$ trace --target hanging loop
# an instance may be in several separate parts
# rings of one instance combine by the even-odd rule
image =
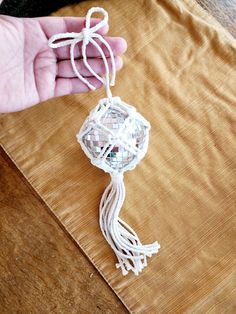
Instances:
[[[75,59],[74,50],[76,45],[80,42],[82,42],[82,58],[85,66],[92,75],[102,82],[106,89],[107,97],[111,99],[112,95],[110,87],[115,85],[116,71],[114,56],[113,52],[110,46],[103,36],[97,33],[101,28],[108,24],[108,14],[103,8],[95,7],[89,10],[86,16],[85,27],[79,33],[73,32],[62,33],[54,35],[48,40],[49,47],[54,48],[58,48],[68,46],[70,46],[70,59],[73,70],[76,76],[92,90],[97,89],[91,83],[80,74],[77,68],[75,63]],[[91,43],[98,51],[103,60],[105,68],[105,78],[97,74],[91,67],[88,62],[86,50],[89,43]],[[103,19],[94,26],[90,28],[91,24],[91,17],[93,13],[103,13]],[[111,74],[111,80],[110,77],[110,73],[107,58],[101,46],[105,46],[110,56],[112,69]]]

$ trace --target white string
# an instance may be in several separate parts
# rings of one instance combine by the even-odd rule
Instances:
[[[147,264],[147,258],[158,252],[161,245],[157,242],[143,245],[140,240],[137,234],[127,223],[122,220],[119,216],[125,197],[125,186],[123,180],[123,172],[134,168],[137,164],[144,156],[147,150],[148,144],[148,132],[150,125],[146,119],[135,110],[135,108],[125,103],[118,97],[113,97],[112,103],[106,98],[100,100],[98,105],[92,110],[77,136],[82,148],[93,164],[105,171],[110,173],[112,180],[104,192],[100,203],[99,212],[99,217],[100,228],[104,236],[116,255],[118,260],[116,267],[121,269],[123,275],[127,275],[129,271],[133,271],[137,276]],[[114,169],[107,162],[107,157],[115,146],[121,146],[134,155],[134,158],[126,165],[121,168]],[[98,155],[94,156],[90,149],[85,144],[83,140],[84,136],[92,130],[97,130],[97,137],[100,133],[106,138],[106,142]],[[114,131],[103,124],[102,119],[106,113],[110,109],[125,115],[126,119],[120,127]],[[129,136],[127,132],[133,132],[134,123],[140,123],[146,130],[143,145],[136,148],[136,141],[133,141],[133,137]]]
[[[91,89],[96,89],[91,83],[80,74],[76,66],[74,53],[75,47],[79,42],[82,42],[82,56],[84,65],[92,75],[105,85],[106,89],[107,97],[99,102],[98,106],[92,111],[82,127],[77,137],[83,149],[93,164],[110,173],[112,179],[109,185],[105,190],[101,200],[99,213],[100,219],[100,227],[104,236],[114,251],[118,259],[117,268],[121,268],[123,275],[126,275],[131,269],[137,276],[147,264],[147,258],[158,252],[160,248],[159,242],[155,242],[151,244],[143,245],[138,236],[132,228],[119,217],[119,214],[125,198],[125,187],[123,179],[123,172],[134,168],[139,161],[143,158],[147,150],[148,142],[148,133],[150,126],[148,122],[131,106],[121,101],[119,97],[113,97],[110,89],[115,83],[116,70],[114,56],[111,47],[107,42],[97,31],[107,24],[108,20],[108,14],[104,9],[96,7],[89,10],[86,16],[85,28],[79,33],[68,33],[56,34],[49,39],[49,47],[56,48],[70,45],[70,59],[73,70],[77,77]],[[107,141],[99,155],[95,157],[83,142],[83,136],[92,128],[107,135]],[[133,155],[133,159],[121,168],[114,169],[106,162],[106,158],[115,145],[123,147]],[[110,107],[114,110],[126,115],[126,118],[119,130],[114,133],[101,122],[101,117]],[[88,62],[86,51],[88,43],[91,43],[98,51],[104,63],[105,69],[105,78],[98,75],[91,67]],[[139,122],[145,129],[144,141],[140,147],[136,147],[136,142],[133,141],[134,124]],[[91,15],[96,12],[103,14],[104,18],[97,24],[91,28]],[[110,78],[109,65],[105,54],[98,41],[105,46],[109,53],[111,60],[112,69]]]
[[[49,39],[48,43],[51,48],[57,48],[64,47],[70,45],[70,59],[73,70],[76,76],[85,84],[92,90],[97,89],[91,83],[80,74],[76,66],[74,53],[75,47],[79,42],[82,42],[82,56],[84,64],[88,71],[101,82],[105,85],[107,96],[110,100],[112,97],[110,86],[115,86],[116,69],[114,55],[112,50],[110,46],[106,40],[101,35],[96,32],[103,27],[108,24],[108,14],[103,8],[95,7],[89,10],[86,16],[85,29],[84,27],[80,33],[73,32],[61,33],[54,35]],[[105,68],[105,79],[97,74],[91,67],[88,62],[86,53],[86,49],[89,42],[97,49],[101,56],[103,60]],[[91,22],[91,17],[93,13],[102,13],[104,17],[101,21],[94,26],[90,28]],[[111,80],[110,77],[110,73],[107,58],[103,50],[100,46],[95,39],[101,42],[107,49],[109,53],[111,60],[111,65],[112,69],[111,74]]]
[[[125,195],[125,188],[123,180],[123,173],[112,174],[112,180],[111,182],[104,192],[100,204],[100,227],[104,236],[116,255],[119,263],[115,264],[117,268],[121,268],[123,275],[127,275],[129,270],[133,271],[137,276],[147,264],[147,257],[150,257],[159,251],[160,247],[158,242],[146,245],[142,245],[138,236],[133,229],[118,216],[124,201]]]

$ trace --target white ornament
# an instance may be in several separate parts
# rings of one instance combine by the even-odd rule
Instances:
[[[104,38],[96,32],[108,22],[108,14],[103,8],[93,8],[88,11],[86,18],[86,26],[81,33],[71,33],[59,34],[52,36],[49,42],[50,47],[55,48],[70,45],[71,64],[75,74],[91,89],[95,89],[77,70],[74,59],[74,51],[75,45],[82,40],[82,53],[84,64],[92,75],[104,83],[107,94],[107,98],[101,99],[98,104],[90,113],[76,136],[84,152],[90,159],[92,164],[111,174],[111,182],[105,190],[100,203],[99,212],[99,220],[102,233],[114,251],[118,259],[117,268],[121,268],[123,275],[126,275],[131,269],[137,276],[147,264],[147,257],[151,257],[155,253],[159,252],[160,246],[157,242],[143,246],[137,235],[133,229],[119,217],[119,213],[123,204],[125,196],[125,188],[123,180],[123,173],[128,170],[132,170],[147,152],[148,145],[150,124],[142,115],[138,113],[134,107],[127,104],[118,97],[113,97],[110,89],[115,83],[115,74],[116,76],[114,56],[111,48]],[[89,41],[99,51],[104,63],[106,71],[105,80],[93,71],[87,61],[86,48]],[[94,38],[101,41],[107,48],[110,54],[112,66],[112,76],[110,81],[108,62],[105,54]],[[90,24],[91,15],[95,12],[101,12],[105,18],[91,29]],[[61,39],[67,39],[63,41],[54,42]]]
[[[111,174],[122,173],[127,170],[133,169],[136,165],[144,156],[147,150],[148,144],[150,124],[143,116],[138,113],[134,107],[122,102],[119,97],[114,97],[111,99],[105,98],[99,101],[99,103],[90,113],[77,136],[79,142],[86,155],[90,158],[92,164]]]

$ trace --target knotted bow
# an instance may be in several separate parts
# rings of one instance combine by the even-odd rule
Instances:
[[[112,97],[110,86],[114,86],[115,82],[116,70],[114,56],[111,48],[107,41],[101,35],[96,32],[108,23],[108,16],[107,12],[103,8],[96,7],[89,10],[86,16],[86,21],[85,26],[80,33],[72,32],[61,33],[54,35],[50,38],[48,43],[51,48],[57,48],[66,46],[70,45],[70,59],[73,70],[76,76],[92,90],[95,90],[95,86],[89,83],[89,81],[82,76],[79,72],[76,66],[75,61],[74,50],[77,43],[82,42],[82,56],[84,64],[90,73],[105,85],[108,98]],[[105,68],[105,80],[94,71],[88,63],[87,59],[86,50],[87,46],[90,42],[99,52],[103,60]],[[104,52],[95,39],[99,40],[107,48],[111,58],[112,71],[110,80],[109,73],[110,75],[108,62]],[[94,26],[90,28],[91,22],[91,17],[93,13],[102,13],[104,17],[101,21]]]

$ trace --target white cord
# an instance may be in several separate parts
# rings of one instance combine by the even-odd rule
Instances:
[[[73,70],[76,76],[92,90],[95,90],[95,86],[94,86],[86,79],[80,74],[76,66],[75,61],[74,50],[76,45],[80,42],[82,42],[82,56],[84,64],[88,71],[101,82],[105,85],[106,89],[107,96],[110,100],[112,97],[110,86],[115,86],[116,69],[114,55],[109,43],[103,38],[104,37],[96,32],[103,27],[108,24],[108,14],[103,8],[95,7],[89,10],[86,16],[85,29],[84,27],[80,33],[73,32],[61,33],[54,35],[49,39],[48,43],[51,48],[57,48],[64,47],[70,45],[70,59]],[[101,56],[103,60],[105,68],[105,79],[97,74],[91,67],[88,62],[86,53],[86,49],[89,42],[97,49]],[[94,26],[90,28],[91,22],[91,17],[93,13],[102,13],[104,17],[101,21]],[[109,75],[110,73],[107,58],[103,50],[100,46],[97,41],[100,41],[107,49],[109,53],[111,60],[112,71],[111,74],[111,80]]]
[[[140,240],[136,232],[126,223],[119,216],[125,197],[125,186],[123,180],[123,172],[133,169],[144,156],[147,150],[148,144],[148,135],[150,127],[149,122],[132,107],[124,102],[118,97],[113,97],[112,101],[106,98],[100,100],[98,105],[91,111],[89,116],[85,121],[79,133],[77,134],[77,138],[80,143],[82,148],[93,164],[111,174],[111,182],[105,190],[100,203],[99,212],[99,221],[101,230],[104,236],[116,255],[118,260],[116,267],[121,269],[123,275],[127,275],[129,271],[133,271],[137,276],[147,264],[147,258],[158,252],[161,245],[157,242],[143,245]],[[107,157],[115,146],[121,147],[134,156],[133,159],[121,168],[113,168],[107,161]],[[123,115],[127,116],[122,125],[118,129],[112,130],[102,123],[103,118],[110,109]],[[91,151],[91,147],[84,142],[84,136],[91,132],[96,135],[98,139],[102,135],[106,140],[99,154],[95,157]],[[137,124],[143,128],[144,141],[142,146],[136,147],[135,130]]]
[[[108,20],[108,14],[104,9],[97,7],[89,10],[86,16],[86,21],[85,26],[80,33],[68,33],[56,34],[49,39],[49,45],[52,49],[70,45],[70,59],[73,70],[77,77],[91,89],[96,89],[79,72],[76,66],[74,52],[75,46],[82,41],[82,57],[85,66],[92,75],[104,84],[106,88],[107,98],[102,99],[86,120],[77,136],[82,148],[93,164],[111,174],[111,182],[105,190],[100,203],[99,218],[101,231],[115,253],[118,260],[116,267],[121,269],[123,275],[127,275],[131,269],[137,276],[147,264],[147,258],[158,252],[160,248],[159,242],[155,242],[151,244],[143,245],[138,236],[132,228],[119,217],[119,214],[125,198],[125,186],[123,180],[123,172],[134,168],[139,161],[143,158],[147,150],[148,144],[148,135],[150,127],[149,123],[143,116],[136,112],[135,108],[121,101],[120,97],[113,97],[109,86],[114,86],[115,82],[116,72],[114,56],[111,48],[108,43],[97,31],[107,24]],[[95,157],[83,141],[83,137],[91,130],[100,132],[107,137],[106,143],[98,156]],[[133,159],[121,168],[114,169],[107,162],[107,157],[115,146],[124,148],[128,152],[133,155]],[[95,47],[103,60],[105,68],[105,79],[97,74],[91,67],[88,62],[86,51],[89,42]],[[101,119],[109,109],[119,113],[125,115],[126,119],[116,132],[114,132],[104,125]],[[143,129],[144,137],[142,145],[138,146],[135,138],[137,125]],[[94,12],[102,13],[104,17],[99,23],[90,28],[91,21],[91,17]],[[105,54],[98,41],[107,48],[111,59],[112,69],[110,80],[109,65]]]

